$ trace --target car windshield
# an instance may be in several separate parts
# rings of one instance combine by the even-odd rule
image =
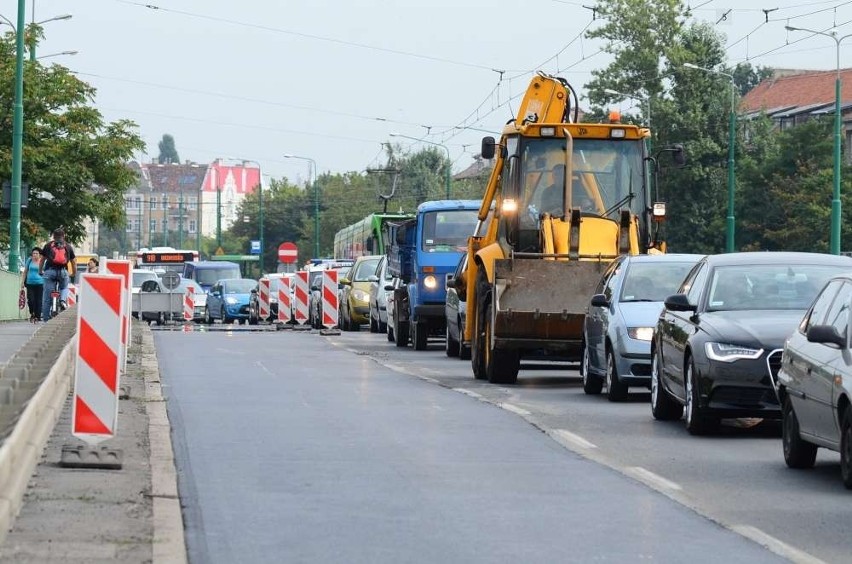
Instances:
[[[364,282],[368,281],[369,277],[375,274],[378,263],[381,258],[376,258],[372,259],[367,259],[359,262],[357,267],[356,267],[352,282]]]
[[[635,302],[639,301],[662,302],[670,295],[676,293],[683,280],[695,263],[691,262],[633,262],[629,267],[624,281],[620,298],[620,302]]]
[[[839,266],[809,265],[788,265],[776,264],[756,265],[752,264],[740,266],[722,266],[714,269],[710,283],[707,306],[707,311],[744,310],[807,310],[819,290],[831,276],[845,269]]]
[[[132,286],[137,288],[141,287],[142,283],[148,280],[157,280],[158,278],[156,274],[152,271],[148,272],[136,272],[132,273]]]
[[[258,285],[256,281],[249,279],[241,279],[239,280],[231,280],[223,283],[223,292],[226,294],[247,294]]]
[[[218,280],[222,279],[238,277],[240,273],[238,269],[226,267],[222,267],[220,268],[199,268],[195,269],[195,279],[200,284],[208,286],[215,284]]]
[[[468,239],[473,233],[477,223],[478,210],[445,210],[425,213],[423,222],[422,249],[428,252],[458,252],[466,250]]]

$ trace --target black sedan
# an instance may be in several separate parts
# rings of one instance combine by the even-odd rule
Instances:
[[[771,378],[779,369],[784,342],[796,328],[820,288],[835,274],[852,269],[852,258],[811,253],[765,252],[761,253],[733,253],[706,257],[691,270],[676,294],[668,297],[655,329],[652,345],[651,404],[653,416],[659,420],[679,419],[685,413],[686,425],[690,434],[703,434],[715,428],[721,418],[752,417],[778,419],[782,415]]]

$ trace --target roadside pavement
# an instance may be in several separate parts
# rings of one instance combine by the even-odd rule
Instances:
[[[28,564],[57,563],[101,563],[186,562],[182,525],[165,403],[161,395],[157,362],[152,337],[147,325],[134,321],[126,374],[121,377],[121,388],[129,387],[129,398],[120,400],[116,437],[99,445],[123,450],[123,466],[121,470],[76,469],[59,467],[62,446],[84,444],[71,435],[71,414],[72,394],[68,395],[63,410],[27,488],[22,509],[0,550],[0,561]],[[6,348],[4,327],[0,324],[0,340]]]
[[[31,323],[27,320],[0,321],[0,365],[5,364],[33,335],[40,326],[38,323]]]

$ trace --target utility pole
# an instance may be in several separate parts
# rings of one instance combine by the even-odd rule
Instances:
[[[216,226],[217,248],[221,248],[222,243],[221,232],[221,186],[217,186],[216,205]]]

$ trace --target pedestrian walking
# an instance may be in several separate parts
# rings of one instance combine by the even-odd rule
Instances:
[[[98,273],[99,269],[99,260],[93,257],[88,260],[87,265],[87,273]]]
[[[26,298],[31,322],[37,322],[41,317],[44,280],[40,272],[42,257],[41,251],[38,247],[34,247],[31,252],[30,256],[25,263],[25,267],[22,276],[21,287],[26,293]]]

